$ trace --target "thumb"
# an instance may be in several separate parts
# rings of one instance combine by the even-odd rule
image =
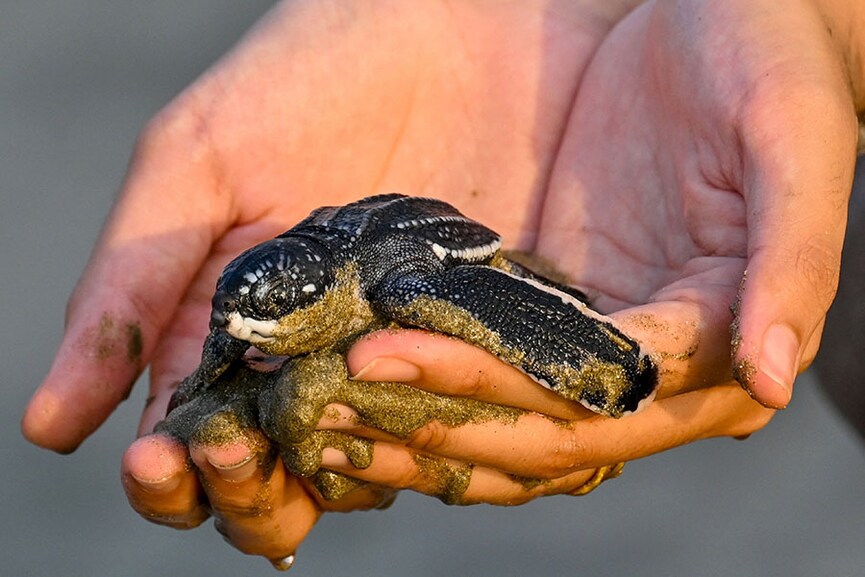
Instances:
[[[825,317],[836,291],[845,226],[854,168],[857,127],[851,102],[840,95],[844,89],[830,95],[808,90],[789,91],[763,114],[754,114],[751,125],[742,136],[744,160],[744,194],[747,207],[748,255],[746,278],[742,285],[733,328],[733,369],[735,377],[757,401],[770,408],[784,408],[790,401],[795,376],[811,363],[817,350]]]
[[[71,452],[108,417],[115,407],[128,395],[130,388],[150,358],[157,339],[207,254],[217,232],[213,223],[225,221],[227,210],[212,196],[204,145],[195,146],[195,138],[180,135],[192,133],[181,120],[161,118],[140,139],[125,185],[68,305],[64,336],[49,372],[29,403],[22,421],[22,432],[32,443],[61,452]]]

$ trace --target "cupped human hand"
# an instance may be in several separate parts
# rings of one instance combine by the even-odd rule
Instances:
[[[858,137],[853,72],[847,68],[851,47],[838,42],[838,36],[853,36],[815,2],[727,2],[648,2],[634,12],[605,40],[584,77],[547,196],[538,253],[558,260],[563,269],[576,271],[581,282],[600,293],[599,306],[614,310],[650,303],[639,311],[670,320],[672,332],[685,333],[693,326],[712,359],[725,360],[727,342],[710,340],[732,322],[733,376],[759,402],[771,408],[785,408],[791,397],[794,378],[815,358],[825,317],[836,288]],[[573,250],[567,230],[579,230],[579,250]],[[655,348],[662,354],[670,345],[660,342]],[[729,377],[725,369],[712,380]]]
[[[143,133],[118,202],[70,303],[65,335],[52,367],[26,412],[22,428],[30,440],[61,452],[71,451],[110,414],[144,366],[151,366],[151,399],[138,432],[148,434],[163,414],[174,385],[196,366],[207,324],[213,282],[226,262],[243,249],[283,231],[320,204],[338,204],[377,192],[393,190],[443,198],[502,233],[510,245],[545,257],[594,294],[598,306],[656,353],[662,377],[657,401],[642,413],[619,421],[590,416],[547,396],[538,400],[538,386],[474,348],[461,366],[441,365],[409,380],[418,386],[516,404],[572,422],[553,437],[548,417],[530,416],[508,429],[418,432],[422,450],[455,463],[475,463],[473,479],[490,480],[465,493],[466,502],[520,502],[546,492],[571,492],[591,478],[593,467],[631,459],[712,435],[747,435],[772,415],[731,382],[735,375],[760,402],[777,408],[787,403],[794,375],[813,357],[834,284],[855,146],[855,114],[841,52],[827,34],[824,18],[806,1],[787,11],[770,2],[645,3],[611,30],[630,3],[477,3],[415,5],[335,2],[282,2],[232,51],[158,116]],[[123,475],[132,505],[152,521],[191,527],[213,513],[233,544],[273,560],[294,550],[325,506],[278,466],[267,481],[258,456],[238,466],[245,448],[182,447],[165,437],[145,436],[129,448]],[[379,442],[369,480],[381,485],[429,490],[410,467],[411,447]],[[269,481],[281,489],[272,505],[291,514],[297,525],[274,541],[264,534],[289,516],[250,524],[244,498]],[[354,350],[349,364],[405,356],[398,343],[380,339],[363,355]],[[235,491],[201,484],[188,455],[208,481],[237,468],[249,474]],[[526,472],[551,479],[535,488],[497,483]],[[739,298],[733,364],[730,360],[732,312],[745,270],[749,273]],[[370,508],[381,494],[369,493],[335,508]],[[477,380],[464,372],[479,365],[496,380]],[[532,438],[548,450],[531,456]],[[456,377],[433,376],[446,366]]]
[[[402,381],[431,391],[516,406],[564,420],[565,424],[531,413],[514,424],[486,423],[449,428],[434,422],[416,431],[406,442],[378,438],[372,467],[356,470],[335,451],[328,451],[325,465],[368,481],[435,494],[437,480],[416,460],[419,454],[456,466],[473,464],[473,476],[463,502],[519,503],[544,494],[573,492],[594,468],[641,457],[710,436],[744,437],[768,423],[774,411],[790,402],[794,378],[813,360],[836,284],[854,165],[857,130],[853,80],[836,37],[844,35],[830,16],[813,3],[735,2],[647,2],[626,17],[602,42],[582,78],[546,194],[534,251],[574,279],[621,328],[652,351],[661,371],[656,402],[640,413],[617,420],[590,415],[565,403],[482,351],[428,335],[387,332],[371,336],[355,345],[348,358],[350,372],[360,379]],[[336,406],[343,418],[321,425],[363,435],[371,433],[353,424],[350,407]],[[528,487],[518,480],[528,476],[546,480]]]
[[[339,512],[387,507],[397,495],[392,489],[371,484],[358,488],[339,500],[326,501],[305,481],[288,474],[277,454],[260,434],[251,433],[247,438],[218,446],[192,444],[188,447],[169,437],[156,434],[143,436],[133,443],[124,456],[122,479],[130,504],[143,517],[152,522],[177,529],[190,529],[198,526],[211,516],[215,517],[215,527],[229,543],[245,553],[265,557],[279,570],[291,568],[297,548],[324,511]]]
[[[520,371],[483,350],[450,337],[413,330],[386,330],[371,334],[357,342],[348,355],[348,370],[358,380],[403,382],[437,394],[463,397],[526,410],[519,418],[502,421],[484,419],[455,427],[433,421],[411,433],[407,438],[397,438],[366,427],[352,407],[340,404],[330,405],[318,427],[368,438],[374,442],[372,464],[358,469],[336,448],[326,448],[322,454],[322,466],[377,485],[413,490],[444,499],[451,504],[475,504],[518,505],[542,496],[558,494],[580,494],[597,479],[596,475],[620,463],[651,455],[680,445],[715,436],[746,437],[767,423],[775,411],[757,404],[732,380],[712,386],[676,392],[665,381],[655,401],[638,412],[618,419],[597,415],[541,386]],[[455,495],[453,481],[459,481],[459,492]]]
[[[223,266],[241,250],[284,231],[319,205],[344,203],[376,192],[393,191],[444,198],[503,234],[513,246],[528,250],[534,246],[549,176],[579,80],[596,45],[634,2],[497,2],[443,3],[331,1],[281,2],[231,51],[159,114],[141,134],[120,195],[68,306],[64,337],[51,368],[23,416],[22,431],[33,443],[61,452],[71,452],[108,417],[146,366],[150,368],[150,397],[139,428],[140,439],[128,450],[122,469],[131,504],[148,519],[177,527],[192,527],[214,513],[225,536],[244,549],[275,560],[295,548],[325,506],[277,466],[269,479],[274,514],[267,523],[251,524],[245,510],[249,495],[266,482],[259,456],[239,466],[253,452],[251,447],[184,447],[163,436],[148,435],[163,415],[174,386],[196,367],[207,328],[213,285]],[[332,505],[340,509],[374,507],[379,494],[374,492]],[[238,483],[234,494],[220,479],[237,475],[236,465],[251,476]],[[282,522],[290,516],[295,524],[288,529]]]

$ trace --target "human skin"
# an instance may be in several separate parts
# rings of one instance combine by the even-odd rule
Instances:
[[[411,459],[415,451],[476,465],[465,502],[519,503],[544,494],[573,491],[592,475],[595,467],[644,456],[709,436],[750,434],[789,402],[795,375],[811,363],[835,288],[856,147],[856,111],[863,108],[856,37],[859,4],[799,1],[648,2],[631,11],[634,2],[477,2],[417,4],[335,1],[281,3],[232,51],[158,115],[142,133],[120,197],[69,304],[65,336],[52,368],[24,414],[23,433],[36,444],[63,452],[72,451],[111,413],[145,365],[151,366],[151,395],[135,442],[124,456],[123,479],[132,506],[150,520],[177,527],[192,527],[214,514],[230,541],[241,550],[277,560],[294,551],[324,509],[373,508],[390,494],[376,486],[328,504],[278,465],[271,475],[268,507],[252,507],[265,475],[249,445],[185,447],[165,437],[147,435],[163,414],[174,386],[198,364],[215,278],[233,255],[288,228],[320,204],[340,204],[375,192],[398,191],[443,198],[502,234],[509,245],[548,259],[596,297],[596,305],[655,353],[662,373],[658,398],[643,412],[619,421],[594,416],[532,383],[526,376],[472,346],[415,331],[375,333],[348,353],[349,370],[360,378],[405,380],[417,387],[511,405],[573,421],[567,428],[530,414],[515,425],[470,425],[450,430],[432,423],[403,444],[352,426],[350,407],[337,407],[343,416],[321,424],[378,438],[372,467],[354,471],[336,451],[326,451],[326,464],[382,486],[430,491],[432,485]],[[530,490],[510,480],[509,474],[547,477],[551,483]],[[731,351],[731,313],[746,268]],[[129,355],[135,334],[141,354]],[[199,471],[187,470],[187,450]]]

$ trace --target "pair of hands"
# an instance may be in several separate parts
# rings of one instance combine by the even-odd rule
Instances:
[[[814,357],[837,279],[858,131],[843,47],[834,9],[804,0],[782,7],[772,0],[708,2],[474,2],[417,4],[331,0],[280,3],[243,41],[153,120],[140,139],[124,188],[69,306],[65,337],[53,366],[24,415],[23,431],[34,443],[63,452],[74,450],[114,409],[145,365],[151,365],[151,395],[135,441],[123,459],[123,479],[132,506],[148,519],[176,527],[193,527],[214,514],[219,529],[241,550],[278,560],[293,552],[323,511],[378,507],[396,489],[434,490],[413,456],[417,452],[475,465],[465,502],[519,503],[543,494],[571,492],[591,477],[596,467],[640,457],[713,435],[745,436],[764,425],[790,398],[794,378]],[[256,452],[260,440],[229,446],[185,446],[150,432],[163,415],[174,386],[198,364],[214,283],[223,266],[241,250],[284,231],[320,204],[339,204],[385,190],[440,197],[501,233],[507,243],[551,261],[596,297],[595,304],[656,355],[662,373],[658,399],[643,412],[619,421],[588,415],[477,348],[417,331],[375,334],[354,346],[348,357],[349,371],[369,380],[401,380],[425,389],[519,407],[572,421],[568,428],[530,414],[514,425],[468,425],[452,430],[431,424],[403,444],[379,437],[372,466],[357,472],[335,450],[325,450],[325,465],[375,484],[327,503],[279,466],[265,476]],[[353,430],[350,407],[338,407],[322,425],[378,438],[374,431]],[[508,475],[546,477],[551,482],[528,489]],[[731,358],[731,304],[737,309]],[[189,455],[199,471],[186,468]]]

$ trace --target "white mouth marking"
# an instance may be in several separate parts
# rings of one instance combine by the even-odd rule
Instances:
[[[273,334],[278,322],[274,320],[260,320],[251,318],[243,317],[238,312],[234,311],[226,315],[227,324],[226,331],[235,338],[255,344],[272,342],[274,339]]]

